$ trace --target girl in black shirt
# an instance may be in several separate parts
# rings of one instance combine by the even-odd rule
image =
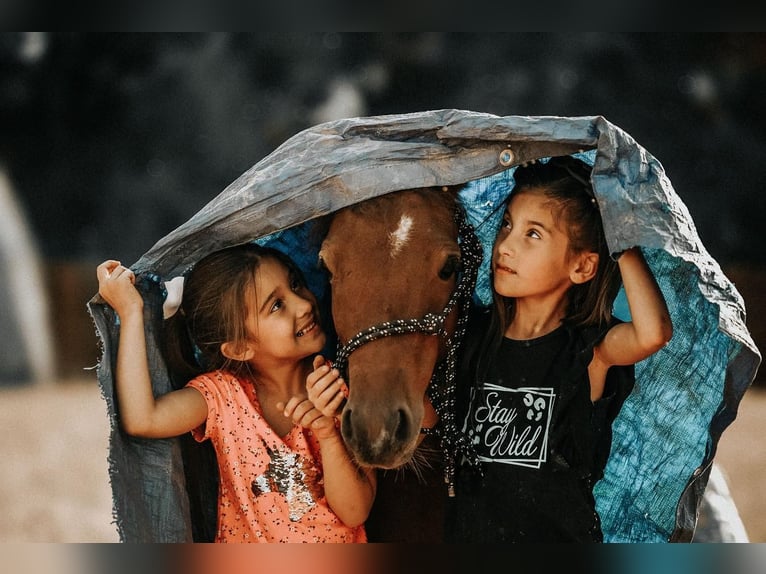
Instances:
[[[615,260],[608,254],[599,210],[590,183],[590,166],[573,157],[565,156],[518,169],[494,248],[491,264],[495,306],[472,320],[458,409],[477,459],[461,465],[446,525],[450,542],[599,542],[603,538],[591,488],[602,475],[611,443],[611,423],[633,385],[633,365],[663,347],[672,337],[672,327],[665,301],[638,247],[628,249]],[[612,305],[622,282],[624,286],[632,321],[621,322],[612,316]]]

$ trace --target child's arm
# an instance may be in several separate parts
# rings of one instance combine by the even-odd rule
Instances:
[[[155,400],[153,395],[147,357],[143,315],[143,299],[134,285],[135,278],[132,272],[116,261],[108,260],[97,267],[97,276],[99,283],[99,293],[114,309],[120,317],[120,329],[115,378],[116,392],[121,425],[127,434],[148,438],[163,438],[183,434],[203,423],[207,416],[207,406],[203,396],[196,389],[186,388],[166,394]]]
[[[323,466],[325,495],[331,508],[346,526],[354,527],[364,523],[369,515],[376,491],[376,479],[375,470],[371,468],[360,468],[350,456],[339,429],[335,423],[335,416],[345,397],[346,389],[336,370],[330,368],[321,356],[314,359],[314,372],[306,379],[310,398],[292,397],[284,408],[285,416],[291,417],[295,423],[312,429],[319,440]]]
[[[613,365],[629,365],[644,359],[659,350],[671,339],[673,328],[665,300],[639,248],[635,247],[624,252],[617,261],[619,267],[632,321],[616,325],[610,329],[602,341],[594,350],[594,357],[589,368],[591,384],[591,399],[595,400],[601,397],[608,368]]]

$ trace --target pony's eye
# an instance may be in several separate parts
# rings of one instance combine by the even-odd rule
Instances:
[[[461,262],[458,256],[454,255],[450,255],[445,263],[439,272],[439,279],[446,280],[455,275],[461,270]]]

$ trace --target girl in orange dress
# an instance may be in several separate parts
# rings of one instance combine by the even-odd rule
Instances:
[[[116,372],[116,386],[120,424],[129,435],[147,438],[173,437],[191,431],[197,441],[212,440],[220,472],[216,542],[367,542],[364,527],[377,488],[373,469],[360,469],[348,454],[334,417],[321,414],[338,412],[347,390],[338,372],[319,354],[326,342],[316,299],[308,288],[299,268],[283,252],[249,243],[212,253],[195,265],[185,280],[181,308],[169,321],[166,353],[169,363],[190,374],[187,386],[158,397],[153,396],[144,333],[143,300],[135,285],[133,272],[111,259],[97,266],[99,293],[120,315],[120,335]]]

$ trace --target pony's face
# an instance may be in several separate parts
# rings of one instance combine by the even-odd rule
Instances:
[[[438,189],[399,191],[340,211],[334,217],[320,252],[320,259],[330,273],[334,324],[341,346],[362,330],[400,319],[420,319],[428,313],[441,314],[455,288],[461,257],[454,218],[455,192]],[[390,336],[367,342],[350,354],[348,361],[349,396],[342,415],[342,435],[359,464],[383,468],[395,468],[409,461],[417,446],[427,401],[426,391],[434,369],[444,349],[442,337],[418,332]],[[453,311],[445,324],[449,333],[453,332],[457,316]]]

